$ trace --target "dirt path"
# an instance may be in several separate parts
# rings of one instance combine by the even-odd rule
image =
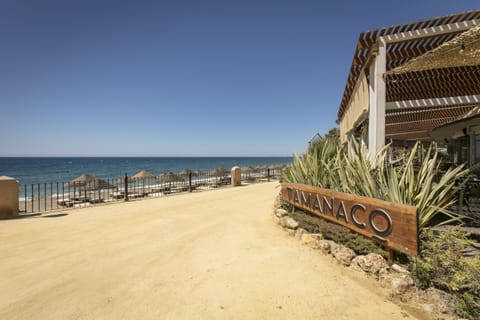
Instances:
[[[97,207],[71,211],[62,216],[0,221],[0,319],[347,319],[415,319],[396,305],[388,301],[375,290],[373,281],[360,281],[347,269],[339,266],[329,257],[303,246],[291,238],[272,222],[271,214],[274,197],[279,191],[277,182],[250,186]]]

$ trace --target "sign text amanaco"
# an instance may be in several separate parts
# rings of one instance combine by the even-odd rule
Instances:
[[[397,204],[380,200],[341,193],[330,190],[300,184],[282,183],[282,200],[288,202],[294,206],[346,227],[365,236],[373,239],[389,248],[415,256],[418,255],[418,232],[417,209],[413,206]]]

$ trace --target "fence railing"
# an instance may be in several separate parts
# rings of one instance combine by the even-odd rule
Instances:
[[[20,186],[19,210],[23,213],[36,213],[74,208],[78,208],[121,201],[160,197],[176,193],[209,190],[226,186],[231,184],[230,174],[217,175],[209,173],[193,172],[178,174],[169,173],[154,177],[140,178],[134,178],[126,176],[114,179],[99,179],[87,181],[41,183],[33,184],[24,184]],[[242,183],[255,183],[279,178],[283,169],[266,169],[253,172],[241,172]]]

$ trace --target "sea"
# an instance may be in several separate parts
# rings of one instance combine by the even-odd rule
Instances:
[[[121,177],[125,175],[132,176],[140,171],[145,170],[155,175],[167,172],[178,173],[184,169],[197,170],[207,172],[219,167],[229,170],[234,166],[250,166],[255,167],[261,165],[288,164],[292,162],[292,157],[0,157],[0,176],[7,176],[15,178],[22,185],[64,182],[68,182],[84,173],[87,173],[101,179],[111,179]]]

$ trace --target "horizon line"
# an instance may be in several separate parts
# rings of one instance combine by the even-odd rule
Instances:
[[[292,155],[0,155],[0,158],[289,158],[293,157],[293,153]]]

